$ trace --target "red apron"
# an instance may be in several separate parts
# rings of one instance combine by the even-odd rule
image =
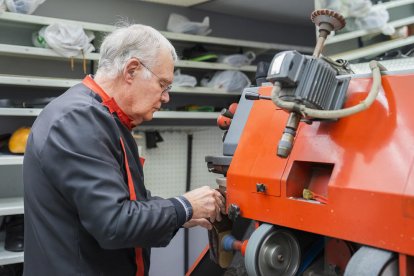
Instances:
[[[99,95],[102,99],[102,104],[109,109],[110,113],[116,112],[122,123],[126,126],[131,130],[132,129],[131,122],[127,115],[121,110],[114,100],[114,99],[109,97],[101,87],[97,85],[93,79],[89,75],[83,79],[83,84]],[[122,148],[124,156],[125,164],[125,170],[127,174],[128,185],[129,191],[129,197],[132,202],[137,200],[133,181],[132,176],[130,170],[126,152],[124,144],[122,137],[120,137],[120,141]],[[135,252],[136,258],[135,258],[137,269],[136,276],[144,276],[144,266],[142,254],[142,248],[136,247]],[[139,158],[142,166],[144,163],[144,158]]]

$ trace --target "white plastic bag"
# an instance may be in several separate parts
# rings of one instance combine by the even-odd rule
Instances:
[[[48,26],[43,26],[39,31],[33,32],[32,37],[32,42],[35,47],[44,48],[49,48],[45,39],[45,30],[47,27]]]
[[[373,6],[371,1],[369,0],[355,0],[351,1],[342,1],[342,5],[345,5],[347,12],[346,16],[349,17],[361,17],[365,16],[370,13],[372,6]]]
[[[183,74],[181,74],[180,70],[176,70],[174,73],[174,77],[173,84],[174,86],[185,87],[195,87],[197,84],[197,80],[194,76]]]
[[[250,65],[253,60],[254,62],[255,57],[256,57],[254,52],[249,51],[243,54],[223,55],[218,58],[218,62],[220,63],[224,63],[232,66],[239,67]]]
[[[44,2],[46,1],[44,0],[5,0],[5,1],[7,8],[10,12],[26,14],[31,14],[36,10],[38,6]]]
[[[375,29],[379,28],[384,35],[391,35],[395,32],[395,28],[386,23],[389,21],[389,13],[385,7],[380,4],[376,5],[371,7],[368,13],[363,16],[356,17],[355,23],[358,29]]]
[[[205,80],[201,82],[201,85],[209,87],[212,87],[216,89],[222,89],[229,92],[242,92],[244,88],[248,87],[251,83],[248,77],[243,73],[239,71],[234,71],[229,70],[225,71],[216,72],[209,82]]]
[[[336,11],[340,11],[343,16],[345,17],[347,16],[343,13],[346,11],[340,9],[342,5],[340,0],[317,0],[315,4],[323,9],[328,9]]]
[[[346,28],[351,31],[357,30],[361,30],[380,29],[384,35],[391,35],[395,32],[395,28],[388,24],[389,17],[389,13],[385,7],[380,4],[372,5],[372,2],[369,0],[355,0],[351,1],[347,0],[320,0],[320,7],[331,9],[340,12],[347,20]]]
[[[75,25],[68,25],[60,23],[55,23],[45,28],[44,33],[44,38],[48,46],[59,54],[66,57],[72,57],[80,55],[89,53],[95,50],[94,46],[90,43],[94,38],[93,33],[89,32],[86,34],[81,26]]]
[[[209,27],[209,17],[205,17],[203,21],[201,22],[192,22],[187,18],[181,15],[172,13],[171,15],[170,13],[169,19],[167,25],[167,30],[173,32],[179,33],[183,33],[199,35],[207,35],[212,31]]]

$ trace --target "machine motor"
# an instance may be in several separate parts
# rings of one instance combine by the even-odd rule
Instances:
[[[343,106],[348,85],[350,80],[350,76],[344,77],[338,77],[338,71],[332,65],[323,59],[304,55],[296,51],[284,51],[276,55],[273,59],[268,72],[267,80],[273,83],[278,82],[282,84],[282,89],[279,94],[280,99],[287,102],[294,102],[305,106],[309,108],[323,110],[335,110],[339,109]]]

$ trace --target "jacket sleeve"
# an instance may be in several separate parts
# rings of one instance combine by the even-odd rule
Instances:
[[[82,225],[97,240],[101,247],[109,249],[138,247],[154,247],[167,245],[183,222],[177,216],[180,206],[173,200],[158,198],[151,198],[146,201],[130,201],[128,187],[122,171],[122,155],[117,126],[114,120],[109,113],[97,107],[87,106],[66,114],[53,125],[42,149],[39,154],[44,172],[78,215]]]

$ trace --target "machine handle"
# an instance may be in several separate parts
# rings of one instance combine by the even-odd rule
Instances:
[[[271,100],[273,99],[269,96],[264,96],[260,94],[251,92],[246,92],[245,95],[245,99],[250,100],[257,100],[262,99],[267,100]]]

